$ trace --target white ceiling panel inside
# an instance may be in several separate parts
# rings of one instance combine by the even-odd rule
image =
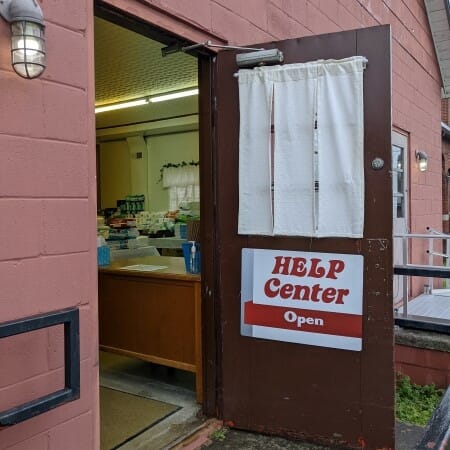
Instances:
[[[107,21],[96,17],[95,22],[95,60],[96,106],[112,103],[193,87],[198,85],[197,76],[197,59],[182,52],[162,57],[161,50],[164,45],[148,38]]]

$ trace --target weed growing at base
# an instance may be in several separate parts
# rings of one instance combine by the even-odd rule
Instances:
[[[227,427],[223,427],[214,431],[211,436],[213,439],[214,440],[222,442],[225,438],[226,433],[228,432],[228,428]]]
[[[409,377],[397,374],[396,401],[396,418],[401,421],[418,425],[426,425],[440,401],[443,394],[443,390],[439,389],[432,385],[419,386],[411,382]]]

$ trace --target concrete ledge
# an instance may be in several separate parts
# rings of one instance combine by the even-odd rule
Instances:
[[[425,331],[413,330],[396,327],[395,332],[395,343],[397,344],[425,349],[433,350],[450,353],[450,336],[438,333]]]

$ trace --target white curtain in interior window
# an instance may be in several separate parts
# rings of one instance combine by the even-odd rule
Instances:
[[[174,210],[179,209],[180,205],[185,202],[196,201],[200,201],[199,172],[199,166],[187,165],[185,166],[164,168],[163,173],[163,187],[169,189],[169,210]]]

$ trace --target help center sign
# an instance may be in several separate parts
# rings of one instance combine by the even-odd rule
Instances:
[[[362,308],[363,286],[363,256],[357,255],[254,249],[242,249],[241,322],[241,334],[245,336],[318,346],[357,351],[362,350]]]

